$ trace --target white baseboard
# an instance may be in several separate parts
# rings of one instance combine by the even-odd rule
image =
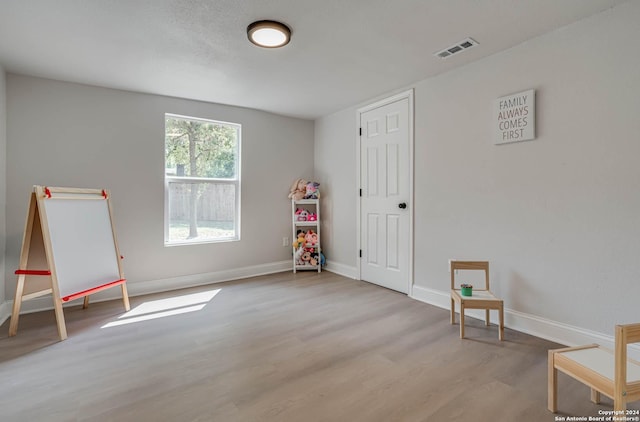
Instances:
[[[348,278],[355,279],[357,278],[357,271],[356,267],[348,266],[343,264],[332,262],[327,262],[325,270]]]
[[[239,268],[215,272],[182,276],[164,279],[144,281],[128,284],[126,285],[131,296],[136,296],[205,285],[234,280],[258,276],[292,270],[292,260],[287,260],[278,262]],[[116,294],[114,298],[120,297]]]
[[[505,308],[505,327],[568,346],[596,343],[614,349],[614,337],[582,328],[554,321],[537,316]],[[131,283],[127,284],[129,295],[136,296],[205,285],[292,270],[291,260],[222,271]],[[413,285],[411,298],[444,309],[450,310],[450,293]],[[53,309],[53,304],[50,295],[22,302],[21,314]],[[356,268],[342,264],[327,262],[326,270],[355,280],[357,272]],[[120,299],[120,289],[110,289],[92,296],[92,302]],[[13,299],[0,304],[0,325],[10,317],[13,304]],[[473,318],[484,319],[484,312],[479,310],[466,310],[465,315]],[[629,356],[640,361],[640,346],[629,346]],[[497,324],[497,316],[494,311],[491,316],[491,321]],[[73,301],[66,306],[77,306],[82,301]]]
[[[558,322],[537,316],[505,308],[504,313],[505,327],[564,345],[569,346],[575,346],[596,343],[613,350],[615,342],[613,336]],[[451,302],[449,291],[444,292],[418,286],[413,286],[411,298],[445,309],[450,310]],[[485,314],[483,310],[466,310],[464,315],[483,320]],[[633,344],[629,349],[629,356],[635,359],[640,359],[640,348]],[[497,312],[491,312],[491,322],[497,324],[498,320]]]
[[[130,296],[137,296],[211,284],[240,279],[292,270],[292,261],[288,260],[278,262],[209,273],[198,274],[155,280],[127,283],[127,290]],[[53,309],[53,303],[50,294],[26,301],[22,303],[20,314],[30,313]],[[122,298],[119,287],[103,291],[91,296],[91,302],[98,302]],[[13,299],[0,304],[0,325],[10,317],[13,304]],[[77,300],[69,303],[64,306],[75,306],[81,304],[83,300]]]

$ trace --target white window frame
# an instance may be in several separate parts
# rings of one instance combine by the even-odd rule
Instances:
[[[241,124],[216,120],[174,114],[172,113],[165,113],[165,122],[167,117],[203,122],[235,127],[237,131],[236,178],[232,179],[174,176],[170,176],[166,174],[166,153],[163,160],[164,186],[164,243],[165,247],[227,242],[237,241],[241,241],[241,149]],[[175,241],[170,241],[169,237],[170,231],[169,187],[171,183],[199,183],[222,184],[233,185],[235,188],[235,203],[234,236],[217,238],[200,239]],[[166,138],[166,125],[164,132]]]

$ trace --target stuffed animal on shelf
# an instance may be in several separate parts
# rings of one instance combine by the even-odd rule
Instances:
[[[303,255],[305,252],[303,248],[301,247],[297,249],[296,250],[294,254],[294,258],[296,265],[303,265],[304,263],[303,258],[302,260]]]
[[[308,211],[304,209],[297,209],[295,213],[297,222],[298,221],[307,221],[309,216],[309,211]]]
[[[297,238],[292,244],[292,245],[294,248],[298,248],[300,246],[304,245],[305,241],[305,233],[301,230],[299,230],[297,234]]]
[[[312,253],[309,261],[310,265],[315,266],[318,264],[318,254],[316,253]]]
[[[312,212],[313,213],[310,213],[308,217],[308,221],[317,221],[317,214]]]
[[[316,245],[318,241],[318,237],[316,233],[312,230],[308,230],[306,234],[305,235],[305,242],[306,246],[314,246]]]
[[[304,198],[307,192],[306,189],[309,182],[302,178],[295,180],[290,189],[290,193],[288,196],[289,199],[300,200]]]
[[[302,265],[311,265],[310,263],[311,257],[311,253],[308,251],[303,251],[301,258]]]
[[[320,197],[319,186],[320,184],[316,182],[308,182],[306,186],[306,191],[304,197],[304,199],[317,199]]]

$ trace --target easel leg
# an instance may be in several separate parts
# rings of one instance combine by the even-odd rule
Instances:
[[[67,338],[67,334],[65,320],[62,305],[62,300],[54,296],[53,301],[54,299],[54,308],[60,340],[64,340]]]
[[[121,286],[122,291],[123,299],[124,306],[126,311],[128,311],[130,310],[130,306],[127,288],[126,287],[126,283],[122,283]]]
[[[88,308],[89,304],[89,298],[90,296],[88,295],[84,297],[83,305],[83,309],[84,309]]]
[[[12,313],[9,330],[9,336],[15,336],[17,333],[19,316],[24,288],[25,278],[27,278],[23,275],[19,275],[18,278],[16,288],[16,292],[14,300]]]

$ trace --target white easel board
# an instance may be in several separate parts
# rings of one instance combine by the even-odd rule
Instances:
[[[84,291],[121,279],[117,253],[115,248],[111,225],[111,221],[107,201],[95,200],[60,199],[53,201],[44,201],[49,228],[49,232],[60,292],[62,298]]]
[[[16,272],[18,279],[9,333],[10,337],[16,334],[21,301],[52,293],[60,337],[63,341],[67,337],[61,303],[84,297],[84,308],[88,306],[89,295],[117,285],[121,286],[125,309],[130,310],[128,296],[113,224],[109,190],[102,189],[61,188],[34,186],[26,222],[19,268]]]

